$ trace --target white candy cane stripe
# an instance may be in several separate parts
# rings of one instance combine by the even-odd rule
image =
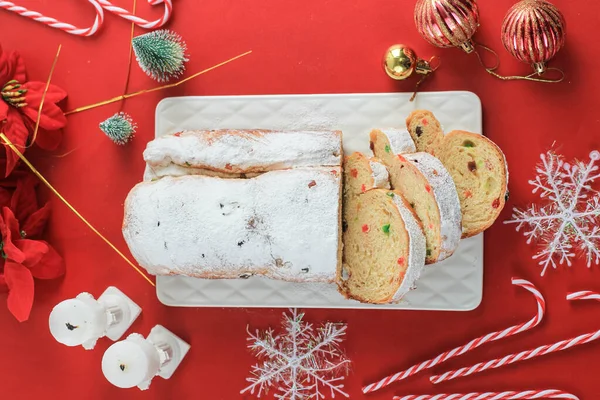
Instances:
[[[122,8],[115,6],[107,0],[97,0],[104,9],[134,23],[142,28],[151,29],[161,27],[170,19],[173,9],[172,0],[148,0],[149,4],[152,5],[164,4],[164,13],[162,17],[154,21],[148,21],[134,15],[130,12]]]
[[[524,288],[533,294],[537,302],[537,313],[532,319],[524,323],[510,327],[504,330],[490,333],[475,339],[464,345],[441,354],[434,358],[412,366],[406,370],[387,377],[375,383],[363,387],[363,393],[371,393],[391,384],[391,383],[405,379],[423,370],[431,368],[449,359],[459,356],[480,346],[486,343],[494,341],[526,331],[538,325],[542,320],[544,316],[546,307],[544,298],[534,285],[529,281],[522,279],[512,278],[512,284]]]
[[[597,340],[600,336],[600,330],[598,331],[586,334],[570,339],[565,340],[552,344],[541,346],[537,348],[506,356],[500,359],[496,359],[476,364],[472,366],[459,369],[430,377],[430,381],[435,384],[475,374],[489,369],[493,369],[518,362],[523,361],[542,356],[555,352],[566,350],[572,347],[588,343]]]
[[[427,395],[418,395],[394,396],[392,400],[520,400],[543,399],[562,399],[579,400],[578,397],[570,393],[559,390],[551,389],[538,391],[532,390],[519,392],[513,391],[501,392],[474,393],[464,394],[449,394]]]
[[[71,34],[81,36],[90,36],[96,33],[97,31],[103,23],[104,17],[104,12],[101,6],[97,0],[86,0],[95,8],[96,16],[93,25],[87,28],[79,28],[71,24],[62,22],[50,17],[45,16],[38,12],[32,11],[8,1],[0,1],[0,8],[4,9],[45,24],[53,28],[60,29]]]
[[[600,301],[600,294],[590,291],[579,291],[581,292],[576,292],[568,294],[566,299],[572,301],[577,300],[595,300]]]

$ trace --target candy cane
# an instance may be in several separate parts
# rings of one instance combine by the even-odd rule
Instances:
[[[73,25],[59,21],[53,18],[45,16],[38,12],[32,11],[8,1],[0,1],[0,7],[9,11],[14,12],[20,15],[45,24],[53,28],[60,29],[70,34],[81,36],[90,36],[96,33],[104,21],[104,12],[101,6],[97,0],[86,0],[95,8],[96,16],[93,25],[87,28],[78,28]]]
[[[475,393],[463,394],[449,394],[427,395],[418,395],[394,396],[392,400],[519,400],[542,399],[562,399],[579,400],[578,397],[570,393],[559,390],[551,389],[536,391],[532,390],[519,392],[514,391],[500,392]]]
[[[449,359],[459,356],[480,346],[486,343],[494,341],[526,331],[538,325],[542,320],[544,316],[546,307],[544,298],[531,282],[522,279],[512,278],[512,284],[519,286],[527,290],[533,294],[537,302],[537,314],[530,320],[524,323],[510,327],[504,330],[490,333],[475,339],[464,345],[441,354],[434,358],[412,366],[406,370],[387,377],[375,383],[363,387],[363,393],[371,393],[391,384],[391,383],[405,379],[423,370],[431,368]]]
[[[596,300],[600,301],[600,294],[590,291],[579,291],[581,292],[576,292],[568,294],[567,296],[567,300],[572,300],[570,301],[579,300]]]
[[[97,0],[104,9],[134,23],[143,28],[150,29],[160,27],[166,23],[170,19],[173,9],[172,0],[148,0],[149,5],[153,5],[164,4],[164,13],[162,17],[154,21],[148,21],[136,16],[124,9],[113,5],[108,0]]]
[[[556,352],[563,351],[576,346],[586,344],[596,340],[600,337],[600,330],[585,334],[574,338],[561,341],[552,344],[541,346],[537,348],[506,356],[500,359],[496,359],[476,364],[472,366],[459,369],[430,377],[430,381],[435,384],[479,373],[489,369],[493,369],[519,362],[542,356]]]

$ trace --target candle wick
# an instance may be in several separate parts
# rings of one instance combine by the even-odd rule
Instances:
[[[124,371],[126,367],[124,364],[120,364],[119,367],[121,371]]]
[[[78,328],[78,326],[71,325],[71,324],[67,322],[66,325],[66,326],[69,331],[73,331],[73,330]]]

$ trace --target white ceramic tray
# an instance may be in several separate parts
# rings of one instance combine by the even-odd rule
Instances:
[[[305,95],[191,97],[167,98],[159,103],[156,110],[156,137],[185,129],[249,128],[278,129],[342,129],[345,149],[346,154],[356,151],[370,153],[368,135],[371,128],[378,127],[404,126],[405,119],[412,110],[422,108],[432,110],[440,120],[446,131],[460,129],[482,133],[482,113],[480,99],[471,92],[440,92],[436,93],[420,93],[414,103],[409,102],[410,93],[373,94]],[[367,308],[465,311],[475,309],[482,300],[483,262],[483,235],[462,241],[454,255],[443,262],[425,268],[416,290],[411,291],[400,304],[373,306],[346,299],[339,294],[333,285],[288,283],[259,277],[231,280],[205,280],[179,276],[169,277],[157,276],[157,296],[163,304],[171,306],[242,307]]]

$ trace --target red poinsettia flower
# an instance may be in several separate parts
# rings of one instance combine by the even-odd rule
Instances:
[[[39,209],[35,189],[38,181],[32,174],[25,174],[16,182],[16,187],[12,193],[7,189],[0,187],[0,233],[1,237],[0,248],[0,290],[8,291],[7,305],[12,314],[21,322],[28,319],[33,304],[34,292],[34,278],[43,279],[53,279],[63,275],[65,271],[65,266],[62,257],[45,241],[39,239],[48,220],[50,209],[48,203]]]
[[[0,130],[20,149],[24,149],[35,127],[39,108],[46,84],[45,82],[27,81],[24,62],[18,53],[5,51],[0,47]],[[46,94],[40,120],[39,128],[35,143],[40,147],[47,150],[54,150],[60,143],[62,136],[60,129],[66,125],[66,118],[63,112],[56,104],[66,97],[66,92],[55,85],[50,85]],[[18,161],[18,156],[9,149],[5,149],[5,171],[4,176],[8,176],[14,168]]]

